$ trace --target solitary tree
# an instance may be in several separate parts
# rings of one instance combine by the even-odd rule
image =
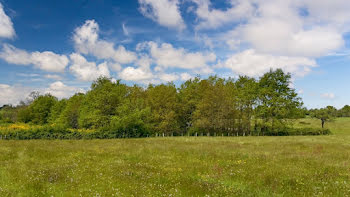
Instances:
[[[329,108],[321,108],[323,109],[314,110],[312,114],[311,115],[316,118],[321,120],[321,125],[323,129],[324,127],[325,122],[330,120],[334,117],[332,112],[334,112]]]

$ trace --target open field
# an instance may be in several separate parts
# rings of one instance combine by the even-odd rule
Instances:
[[[332,130],[333,135],[327,136],[254,137],[186,137],[133,139],[60,141],[56,140],[6,141],[0,141],[0,196],[141,196],[291,196],[345,196],[350,195],[350,118],[340,118],[325,125]],[[299,120],[298,126],[320,126],[319,121],[310,119]]]

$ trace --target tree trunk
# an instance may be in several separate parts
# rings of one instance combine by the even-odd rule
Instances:
[[[321,119],[322,128],[323,130],[325,121],[324,119]]]

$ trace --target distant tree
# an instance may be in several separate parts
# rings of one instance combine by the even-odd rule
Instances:
[[[155,132],[160,133],[164,133],[168,135],[179,132],[180,128],[178,113],[179,106],[177,99],[177,89],[173,83],[169,83],[167,84],[163,84],[155,86],[151,85],[147,88],[146,95],[146,105],[150,108],[151,112],[150,123]]]
[[[105,77],[101,77],[94,81],[91,86],[91,90],[87,92],[80,106],[79,125],[85,128],[98,128],[108,126],[112,117],[112,116],[116,115],[116,110],[122,103],[126,96],[127,92],[127,87],[125,84],[121,84],[119,80],[115,82],[112,82],[111,79]]]
[[[291,76],[289,73],[285,73],[280,69],[276,69],[275,71],[271,70],[267,73],[262,76],[259,81],[259,105],[257,109],[258,115],[263,119],[264,123],[264,130],[269,126],[273,132],[280,127],[285,127],[285,122],[289,120],[297,117],[303,104],[294,89],[290,87],[291,80]]]
[[[185,132],[186,133],[192,128],[193,124],[193,115],[197,108],[197,106],[202,97],[202,93],[201,95],[199,84],[201,78],[197,77],[196,78],[187,80],[187,81],[182,84],[181,85],[178,91],[179,107],[179,122],[181,130]]]
[[[324,128],[324,125],[326,121],[328,121],[332,120],[335,116],[334,117],[334,112],[332,107],[327,107],[325,108],[317,109],[312,112],[311,116],[320,120],[321,120],[321,127]]]
[[[146,136],[151,134],[151,127],[149,123],[151,116],[151,112],[150,107],[146,107],[146,93],[144,89],[136,85],[132,87],[128,87],[128,93],[123,103],[117,108],[116,115],[112,117],[110,129],[114,131],[119,131],[119,135],[124,136],[122,135],[133,136]]]
[[[59,118],[62,112],[65,108],[67,103],[67,99],[63,99],[56,102],[54,106],[52,106],[48,121],[49,123],[53,123],[57,122],[57,121]]]
[[[53,117],[57,116],[53,114],[52,119],[53,122],[70,128],[75,128],[73,129],[79,128],[79,123],[78,123],[80,111],[80,106],[83,100],[85,95],[82,93],[78,93],[76,94],[70,98],[57,106],[57,114],[59,114],[55,120]]]
[[[1,107],[0,114],[0,120],[1,122],[12,123],[17,121],[18,119],[18,109],[15,107],[11,105],[4,105]]]
[[[257,102],[258,92],[257,93],[258,88],[258,84],[255,80],[255,79],[247,77],[248,76],[240,76],[236,82],[235,81],[236,93],[236,101],[239,114],[239,129],[245,132],[250,132],[251,130],[251,123],[252,115],[253,117],[255,111],[254,110],[256,106]]]
[[[236,112],[235,108],[235,104],[232,99],[234,99],[231,94],[234,90],[233,86],[227,86],[225,80],[214,76],[215,77],[210,77],[206,80],[200,81],[199,86],[199,90],[201,97],[193,114],[193,123],[194,128],[202,132],[219,133],[227,133],[229,128],[234,127],[234,121]]]
[[[346,105],[338,111],[338,117],[350,117],[350,106],[348,105]]]
[[[48,123],[50,113],[53,106],[58,102],[57,98],[49,94],[45,94],[47,95],[41,95],[34,100],[25,110],[25,114],[25,115],[22,120],[26,120],[23,122],[31,122],[35,124],[39,124],[40,125]],[[29,110],[29,112],[26,111],[27,110]]]
[[[32,91],[28,96],[25,101],[21,101],[22,103],[22,105],[29,105],[33,102],[40,96],[40,92],[38,91]]]

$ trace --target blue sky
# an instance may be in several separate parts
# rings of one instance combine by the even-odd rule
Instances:
[[[29,3],[24,0],[0,0],[0,105],[10,103],[15,104],[26,97],[30,91],[36,90],[42,93],[50,93],[60,98],[68,97],[76,92],[87,91],[92,81],[101,75],[119,79],[128,84],[165,83],[172,80],[177,84],[197,75],[204,77],[215,74],[222,77],[235,77],[239,75],[258,77],[271,68],[280,68],[293,74],[293,87],[296,88],[308,108],[321,107],[328,105],[339,107],[349,103],[350,94],[348,90],[350,67],[350,3],[346,0],[221,0],[138,0],[130,1],[96,0],[77,0],[73,1],[63,0],[34,0]]]

